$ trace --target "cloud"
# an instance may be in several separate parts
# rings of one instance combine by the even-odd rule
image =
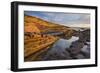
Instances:
[[[36,16],[40,18],[48,21],[57,23],[62,24],[90,24],[90,14],[82,13],[68,13],[54,12],[41,12],[33,11],[29,11],[27,12],[26,10],[26,13],[32,15],[32,16]]]
[[[53,13],[47,12],[49,13],[42,13],[46,16],[47,16],[48,19],[46,20],[50,21],[63,24],[82,24],[80,23],[85,24],[89,24],[90,22],[90,15],[88,14],[83,14],[69,13]]]

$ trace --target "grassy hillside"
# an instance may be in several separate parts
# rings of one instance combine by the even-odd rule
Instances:
[[[64,26],[57,24],[49,22],[46,21],[36,17],[30,16],[25,15],[24,18],[24,53],[25,61],[29,59],[31,55],[34,55],[34,58],[36,58],[37,52],[39,56],[39,52],[41,51],[43,51],[41,52],[46,51],[47,48],[60,38],[67,38],[67,39],[71,37],[74,31],[70,28],[66,26]],[[36,59],[32,59],[30,60],[34,60]]]

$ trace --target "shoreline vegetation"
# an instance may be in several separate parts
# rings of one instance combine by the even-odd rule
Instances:
[[[25,62],[38,61],[56,60],[61,60],[78,59],[86,59],[90,58],[90,29],[88,28],[72,27],[74,28],[62,25],[49,22],[46,21],[36,17],[30,16],[25,15],[24,18],[24,60]],[[62,45],[58,43],[63,43]],[[79,38],[77,41],[76,38]],[[68,46],[69,44],[69,48]]]

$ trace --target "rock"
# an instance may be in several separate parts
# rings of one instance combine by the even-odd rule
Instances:
[[[81,50],[82,54],[86,57],[84,58],[90,58],[90,46],[89,45],[85,45]]]
[[[90,39],[90,30],[88,28],[87,30],[81,31],[79,35],[79,39],[80,37],[79,41],[85,42],[88,41],[89,43]]]
[[[90,29],[87,29],[83,31],[74,31],[73,36],[79,36],[79,41],[82,42],[86,42],[86,41],[90,42]]]
[[[75,56],[77,59],[84,59],[86,57],[84,55],[80,54],[79,54]]]
[[[79,53],[80,52],[82,47],[83,47],[84,43],[82,43],[78,41],[74,42],[73,41],[72,45],[71,45],[69,50],[71,54],[75,54],[74,55]]]
[[[90,53],[89,46],[86,45],[85,44],[81,50],[82,52],[86,53]]]
[[[60,54],[61,53],[57,54],[59,53],[54,53],[50,54],[50,53],[46,55],[45,56],[43,59],[44,60],[63,60],[68,59],[72,59],[72,57],[71,57],[69,52],[66,51],[64,52]]]

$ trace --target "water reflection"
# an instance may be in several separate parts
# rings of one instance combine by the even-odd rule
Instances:
[[[57,59],[61,59],[62,57],[62,59],[67,58],[68,59],[69,58],[70,60],[69,54],[66,50],[67,47],[68,49],[71,45],[73,41],[74,42],[80,39],[78,38],[80,37],[72,36],[71,38],[67,40],[68,39],[62,39],[62,38],[55,42],[55,43],[50,49],[47,53],[44,58],[44,60],[49,60],[47,59],[51,60],[50,59],[52,60],[53,58],[53,60],[57,58]]]

